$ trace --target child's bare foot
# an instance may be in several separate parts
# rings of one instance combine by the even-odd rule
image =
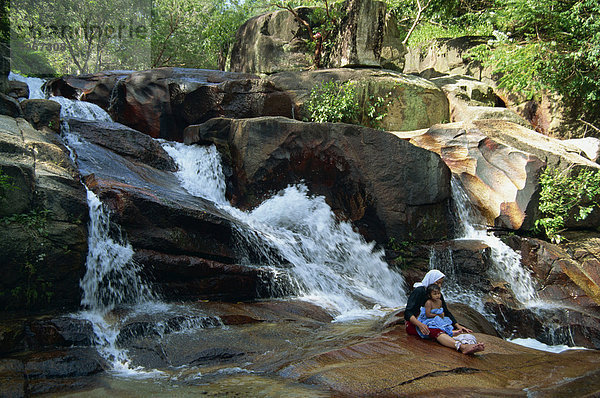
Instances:
[[[486,346],[482,343],[479,343],[475,344],[463,344],[460,346],[460,350],[463,354],[467,354],[467,355],[476,353],[477,352],[484,351],[485,347]]]

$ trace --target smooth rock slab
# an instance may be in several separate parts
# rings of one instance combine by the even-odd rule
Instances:
[[[478,340],[486,343],[486,349],[481,353],[467,356],[433,342],[407,335],[403,326],[395,326],[378,336],[342,348],[324,352],[285,367],[279,372],[281,376],[303,382],[327,387],[339,394],[351,396],[427,396],[447,397],[473,394],[479,396],[519,396],[537,392],[542,396],[556,396],[556,391],[571,391],[578,396],[597,394],[600,390],[600,354],[596,351],[571,351],[559,354],[547,353],[519,346],[489,335],[474,333]]]
[[[598,165],[572,151],[559,140],[544,136],[534,131],[514,123],[502,120],[477,120],[470,122],[461,122],[434,126],[430,129],[404,133],[394,133],[399,137],[407,139],[414,144],[438,153],[462,184],[470,200],[479,210],[489,224],[509,229],[532,228],[535,220],[539,217],[538,206],[539,176],[545,166],[565,169],[571,165],[598,169]]]

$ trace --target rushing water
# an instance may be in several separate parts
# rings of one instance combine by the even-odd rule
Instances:
[[[112,121],[110,115],[103,109],[97,105],[87,102],[73,100],[59,96],[53,96],[48,99],[61,104],[61,120],[65,120],[71,118],[76,118],[94,121]]]
[[[272,266],[283,266],[292,279],[291,284],[296,295],[316,303],[332,311],[341,320],[382,313],[380,307],[394,307],[405,302],[404,283],[402,276],[390,270],[383,258],[383,253],[374,249],[374,244],[365,242],[349,223],[338,221],[323,197],[311,196],[304,185],[290,186],[249,212],[243,212],[231,206],[225,198],[225,180],[221,168],[220,157],[215,147],[186,146],[182,144],[165,142],[163,146],[179,166],[178,177],[185,188],[192,194],[211,200],[240,221],[238,232],[242,239],[255,250],[263,254],[263,261]],[[281,264],[282,259],[289,264]]]
[[[521,263],[521,256],[497,237],[492,234],[488,234],[481,217],[472,206],[460,182],[454,176],[451,181],[452,196],[456,211],[458,240],[480,241],[490,248],[492,268],[488,270],[491,277],[507,281],[516,298],[526,306],[535,302],[537,295],[531,276],[523,267]],[[432,268],[439,264],[431,263]],[[476,309],[480,306],[475,305]]]
[[[149,287],[140,276],[140,266],[133,260],[134,250],[123,237],[119,228],[111,224],[109,215],[99,199],[92,191],[88,190],[87,194],[90,218],[88,230],[88,253],[86,261],[86,272],[80,283],[83,293],[81,303],[84,308],[103,314],[122,304],[135,304],[150,301],[156,298]]]
[[[29,88],[29,99],[42,99],[46,98],[45,94],[42,88],[45,83],[45,79],[38,78],[26,77],[10,72],[7,80],[14,81],[18,81],[23,82],[27,84]]]

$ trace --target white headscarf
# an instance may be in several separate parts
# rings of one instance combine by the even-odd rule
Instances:
[[[416,283],[412,286],[415,288],[422,286],[427,287],[432,284],[433,284],[442,278],[446,277],[445,276],[441,271],[437,270],[434,269],[427,272],[422,281]]]

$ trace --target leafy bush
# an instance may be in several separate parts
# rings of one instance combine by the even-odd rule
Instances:
[[[540,179],[541,189],[539,209],[544,217],[536,221],[535,225],[537,230],[545,233],[547,237],[556,242],[560,242],[561,238],[559,234],[564,228],[567,218],[572,215],[576,221],[584,220],[595,208],[599,206],[598,200],[600,193],[600,170],[594,171],[585,169],[578,172],[560,171],[556,169],[548,168],[542,173]]]
[[[326,122],[335,122],[356,123],[359,112],[359,106],[354,83],[350,82],[343,83],[334,81],[330,81],[315,85],[311,91],[309,99],[305,105],[311,121],[323,123]]]
[[[561,95],[566,105],[582,119],[592,122],[600,121],[600,17],[600,3],[596,0],[512,0],[507,2],[496,0],[498,8],[494,23],[505,37],[490,46],[485,46],[474,51],[474,58],[480,60],[486,66],[490,66],[501,75],[499,85],[509,90],[526,94],[532,97],[546,89]]]
[[[12,181],[12,177],[7,175],[0,169],[0,199],[3,199],[8,191],[16,189]]]

